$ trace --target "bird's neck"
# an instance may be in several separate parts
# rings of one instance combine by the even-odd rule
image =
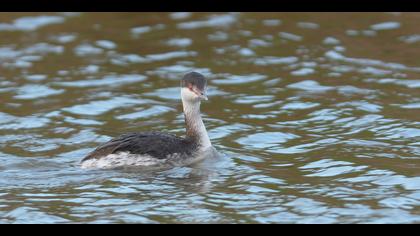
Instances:
[[[205,126],[202,120],[200,112],[200,101],[195,101],[193,102],[189,101],[185,101],[183,98],[183,108],[186,126],[186,134],[187,138],[191,139],[196,142],[197,142],[200,147],[204,149],[210,147],[211,143]]]

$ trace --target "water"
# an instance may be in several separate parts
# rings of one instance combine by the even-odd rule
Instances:
[[[419,13],[171,13],[2,13],[0,20],[0,223],[287,223],[420,223],[420,109]],[[192,69],[210,77],[209,99],[202,106],[203,116],[213,144],[222,155],[219,159],[209,159],[199,165],[156,171],[118,170],[81,170],[79,161],[97,145],[119,134],[134,131],[157,130],[183,135],[184,127],[178,87],[181,76]]]

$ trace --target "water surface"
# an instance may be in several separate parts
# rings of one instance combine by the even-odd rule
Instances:
[[[408,13],[105,13],[2,13],[0,20],[0,223],[420,223],[420,218],[420,49],[419,14]],[[179,79],[192,69],[209,77],[209,100],[202,104],[203,117],[213,144],[222,155],[219,159],[209,159],[199,165],[158,171],[111,170],[82,170],[78,164],[86,154],[102,142],[125,132],[155,130],[184,135],[184,124],[179,95]]]

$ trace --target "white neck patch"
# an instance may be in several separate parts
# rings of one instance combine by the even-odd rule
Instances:
[[[203,148],[207,148],[211,146],[211,143],[206,129],[201,117],[200,110],[200,103],[201,105],[200,99],[195,93],[191,91],[187,88],[181,88],[181,95],[183,104],[183,108],[184,114],[189,122],[185,125],[188,125],[187,129],[191,129],[198,136],[200,144]]]

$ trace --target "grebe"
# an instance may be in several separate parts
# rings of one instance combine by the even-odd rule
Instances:
[[[207,80],[202,74],[195,72],[189,72],[181,79],[181,95],[186,127],[186,137],[182,138],[174,135],[155,131],[145,132],[139,132],[124,134],[103,144],[98,147],[84,158],[81,163],[81,168],[112,168],[130,166],[145,166],[149,167],[153,166],[172,165],[187,165],[196,162],[205,158],[206,154],[210,153],[214,151],[200,114],[200,108],[201,100],[207,100],[206,92]]]

